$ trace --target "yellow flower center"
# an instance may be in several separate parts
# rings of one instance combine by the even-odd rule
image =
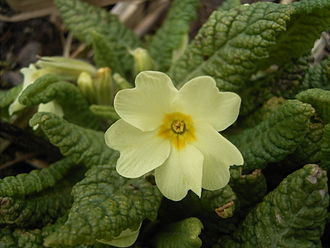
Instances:
[[[170,140],[174,147],[178,148],[176,149],[181,149],[185,147],[187,143],[191,142],[195,140],[195,130],[191,116],[183,114],[178,112],[173,112],[175,113],[166,114],[163,120],[163,123],[160,128],[158,134],[160,136],[163,138]]]

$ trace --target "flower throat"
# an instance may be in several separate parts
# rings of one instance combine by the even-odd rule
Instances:
[[[195,130],[191,116],[177,112],[172,113],[164,115],[163,123],[160,128],[158,134],[161,137],[170,140],[172,144],[175,148],[180,149],[184,148],[187,144],[195,140]]]

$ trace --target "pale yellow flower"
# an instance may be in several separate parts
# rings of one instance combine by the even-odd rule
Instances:
[[[237,94],[229,92],[219,92],[214,79],[207,76],[196,77],[188,82],[179,90],[174,87],[170,78],[165,73],[150,71],[146,71],[138,74],[136,78],[136,87],[132,89],[125,89],[118,92],[115,98],[114,107],[121,118],[108,129],[105,134],[105,139],[108,146],[119,151],[120,155],[116,168],[119,174],[128,178],[136,178],[154,170],[156,183],[163,195],[172,200],[181,200],[187,193],[190,189],[200,197],[202,188],[209,190],[216,190],[223,187],[228,183],[230,176],[229,169],[230,165],[243,165],[243,159],[239,150],[230,142],[218,133],[234,123],[238,116],[241,99]]]
[[[81,72],[85,72],[94,75],[96,72],[96,68],[86,62],[74,59],[61,57],[43,57],[35,63],[37,64],[31,64],[27,67],[23,68],[20,70],[24,77],[23,88],[14,101],[9,107],[9,115],[12,115],[16,112],[21,110],[25,108],[25,105],[21,104],[18,99],[22,93],[28,86],[32,84],[39,78],[47,74],[52,73],[57,75],[64,79],[72,80],[76,80]],[[54,114],[59,114],[63,116],[62,111],[59,105],[55,103],[51,103],[41,107],[44,110],[55,110]]]
[[[30,85],[37,79],[42,76],[48,73],[47,70],[43,69],[38,69],[32,64],[27,68],[23,68],[20,70],[24,77],[23,86],[22,90],[21,91],[16,98],[12,104],[10,105],[8,110],[10,115],[12,115],[16,112],[21,110],[25,108],[25,105],[21,104],[18,100],[19,97],[26,88]]]

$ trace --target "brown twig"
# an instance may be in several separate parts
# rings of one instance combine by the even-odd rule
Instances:
[[[73,38],[73,36],[71,32],[69,32],[67,38],[65,40],[63,50],[63,57],[70,57],[71,46]]]
[[[50,7],[52,8],[47,8],[33,11],[20,13],[13,16],[8,16],[0,15],[0,21],[9,22],[19,22],[44,16],[48,15],[56,11],[56,8],[54,7]]]
[[[134,28],[134,32],[140,37],[141,37],[146,33],[149,31],[149,30],[159,17],[162,12],[166,10],[169,6],[170,2],[167,0],[162,0],[157,3],[157,8],[153,11],[150,12],[139,24],[139,25]]]
[[[30,159],[27,159],[26,162],[32,166],[38,169],[48,168],[46,167],[48,167],[48,163],[43,160],[37,159],[38,158],[34,158]]]
[[[36,154],[34,153],[28,153],[30,154],[26,154],[18,156],[13,160],[7,162],[1,165],[0,166],[0,170],[7,168],[15,164],[25,160],[33,158]]]
[[[84,51],[87,47],[85,44],[80,44],[77,49],[75,49],[69,57],[71,58],[75,58],[78,57],[79,54]]]

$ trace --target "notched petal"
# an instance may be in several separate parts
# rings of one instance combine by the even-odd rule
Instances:
[[[116,96],[114,102],[114,106],[120,117],[128,123],[143,131],[153,131],[161,125],[164,113],[169,113],[171,110],[171,104],[177,92],[170,79],[166,74],[160,72],[146,71],[138,74],[136,78],[136,87],[133,89],[127,89],[119,91]]]

